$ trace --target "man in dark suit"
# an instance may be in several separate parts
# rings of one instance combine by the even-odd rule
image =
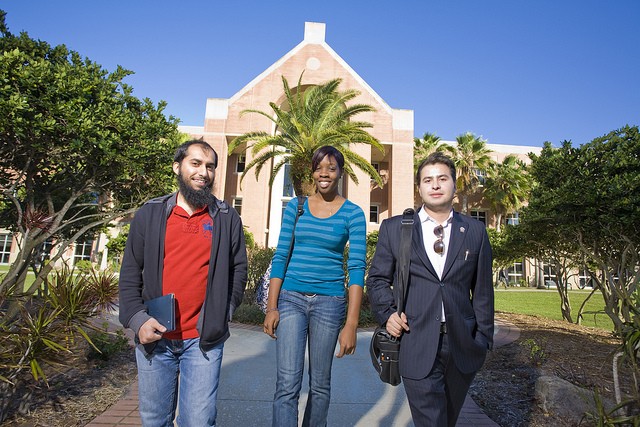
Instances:
[[[453,161],[443,153],[432,153],[418,166],[416,182],[423,204],[414,216],[411,249],[411,261],[404,313],[397,313],[391,286],[397,276],[396,266],[400,245],[399,239],[402,215],[384,221],[381,226],[375,255],[371,264],[366,284],[373,311],[379,323],[386,326],[388,332],[397,337],[402,336],[399,367],[415,425],[428,427],[443,426],[454,426],[473,378],[484,362],[488,350],[492,348],[494,324],[494,302],[492,280],[492,254],[485,226],[481,222],[453,211],[452,205],[455,194],[456,173]]]

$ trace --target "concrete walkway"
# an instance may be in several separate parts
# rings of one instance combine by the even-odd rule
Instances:
[[[218,413],[217,424],[222,427],[233,426],[271,426],[271,402],[275,385],[275,342],[262,332],[262,327],[231,324],[231,337],[225,344],[218,399]],[[358,330],[357,354],[334,360],[332,376],[332,392],[328,426],[367,426],[413,426],[409,407],[403,386],[395,387],[382,383],[376,376],[371,365],[368,346],[372,334],[372,330]],[[89,423],[89,427],[140,426],[137,398],[137,382],[134,382],[127,395]],[[471,398],[467,397],[458,422],[457,427],[485,427],[498,425],[486,416]],[[506,344],[518,339],[519,330],[512,325],[496,321],[495,347]],[[301,393],[300,408],[304,408],[308,390],[305,384]]]

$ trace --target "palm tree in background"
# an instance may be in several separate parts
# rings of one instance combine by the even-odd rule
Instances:
[[[489,154],[491,151],[486,146],[486,141],[469,132],[460,135],[456,138],[457,146],[442,145],[444,150],[450,153],[455,162],[457,178],[456,185],[458,193],[462,196],[462,213],[467,215],[468,207],[468,196],[474,192],[480,183],[478,176],[477,171],[485,172],[489,170],[493,162]]]
[[[417,171],[417,168],[420,162],[433,152],[441,152],[446,151],[445,146],[440,137],[433,133],[425,132],[422,138],[414,137],[414,175]]]
[[[527,168],[524,162],[520,160],[517,156],[510,154],[503,159],[502,163],[495,164],[491,169],[488,174],[484,189],[484,195],[490,203],[496,213],[497,218],[496,229],[500,233],[503,217],[510,213],[516,212],[523,206],[524,202],[528,199],[531,187],[531,177],[527,172]]]
[[[314,190],[311,166],[312,155],[319,147],[327,145],[337,148],[345,158],[344,172],[358,185],[358,180],[353,170],[354,166],[364,171],[382,187],[383,183],[379,174],[367,160],[350,149],[350,144],[367,144],[384,153],[383,145],[364,129],[374,127],[371,123],[351,120],[357,114],[376,111],[372,106],[364,104],[346,105],[361,93],[355,90],[338,91],[342,79],[334,79],[319,85],[313,85],[303,90],[301,73],[296,90],[291,89],[286,78],[282,77],[284,92],[286,100],[281,107],[270,101],[271,113],[251,109],[243,110],[241,114],[254,113],[265,116],[275,124],[275,132],[271,134],[263,131],[258,131],[246,133],[234,139],[229,146],[229,154],[246,144],[243,151],[250,150],[254,158],[246,165],[241,177],[241,183],[249,169],[254,169],[256,180],[263,167],[274,161],[269,181],[270,187],[279,172],[286,164],[290,164],[290,175],[296,195],[311,195]]]

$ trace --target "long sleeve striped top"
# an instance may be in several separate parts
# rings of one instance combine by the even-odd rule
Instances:
[[[347,267],[349,278],[348,286],[355,285],[364,286],[366,243],[366,226],[364,213],[361,208],[347,199],[338,211],[329,218],[317,218],[310,213],[307,199],[303,206],[304,212],[299,218],[295,230],[295,241],[292,254],[282,286],[285,290],[333,296],[343,296],[345,292],[345,275],[343,267],[343,256],[345,245],[349,244]],[[283,278],[297,207],[297,199],[293,198],[288,204],[285,210],[277,248],[272,261],[271,277]]]

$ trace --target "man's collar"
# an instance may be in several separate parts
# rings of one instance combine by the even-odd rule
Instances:
[[[454,210],[452,208],[447,219],[444,223],[440,224],[436,220],[429,216],[424,208],[424,206],[423,205],[419,211],[418,210],[418,215],[421,222],[422,223],[429,221],[433,222],[436,225],[442,225],[445,227],[452,222],[453,218],[453,214]]]

